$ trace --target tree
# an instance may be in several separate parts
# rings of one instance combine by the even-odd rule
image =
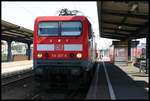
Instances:
[[[20,45],[14,45],[16,46],[12,46],[12,50],[17,50],[15,51],[22,50],[22,46]]]

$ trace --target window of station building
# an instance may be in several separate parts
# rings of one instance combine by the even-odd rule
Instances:
[[[59,22],[39,22],[38,27],[38,35],[41,36],[58,36],[59,34]]]
[[[61,24],[61,36],[80,36],[82,32],[82,23],[79,21],[63,21]]]

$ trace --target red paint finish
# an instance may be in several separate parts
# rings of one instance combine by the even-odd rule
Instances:
[[[49,17],[39,17],[35,20],[34,31],[34,59],[79,59],[76,56],[77,53],[82,53],[82,58],[80,59],[88,59],[90,56],[90,52],[87,50],[90,49],[90,43],[88,43],[89,35],[88,37],[89,33],[89,22],[87,18],[82,16],[51,16]],[[41,21],[81,21],[82,23],[82,32],[81,36],[68,36],[66,37],[62,36],[52,37],[38,36],[38,23]],[[82,51],[64,51],[64,44],[82,44],[83,46]],[[52,44],[56,45],[54,47],[54,51],[37,51],[37,44]],[[43,57],[42,58],[38,58],[37,55],[38,53],[42,53]],[[44,54],[47,53],[49,54],[49,57],[45,57]],[[74,57],[70,57],[70,53],[74,53]],[[62,41],[58,42],[59,38]],[[52,40],[52,42],[49,41]],[[68,42],[65,41],[68,40]]]

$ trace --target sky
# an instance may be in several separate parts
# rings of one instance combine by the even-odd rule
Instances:
[[[66,8],[70,10],[76,10],[80,11],[86,16],[87,16],[91,23],[96,37],[97,47],[99,49],[104,49],[109,48],[109,47],[112,43],[112,39],[108,39],[99,37],[99,26],[98,21],[97,8],[96,1],[80,2],[82,1],[74,2],[76,1],[66,2],[67,1],[59,2],[50,1],[38,2],[24,2],[26,1],[20,2],[17,1],[9,2],[4,1],[0,4],[2,4],[2,11],[1,9],[2,20],[8,21],[9,22],[23,27],[28,29],[33,30],[34,26],[34,22],[36,18],[36,17],[41,16],[58,16],[58,11],[62,9],[62,8]]]

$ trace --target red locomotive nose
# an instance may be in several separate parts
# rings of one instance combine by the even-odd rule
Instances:
[[[35,80],[36,82],[41,84],[41,88],[43,86],[54,84],[61,83],[65,80],[66,83],[69,89],[74,83],[76,86],[76,83],[80,85],[87,84],[92,76],[93,74],[94,68],[93,68],[95,61],[95,52],[96,45],[94,36],[91,23],[89,21],[86,17],[82,16],[50,16],[46,17],[39,17],[35,20],[34,31],[34,59],[33,66],[35,74]]]

